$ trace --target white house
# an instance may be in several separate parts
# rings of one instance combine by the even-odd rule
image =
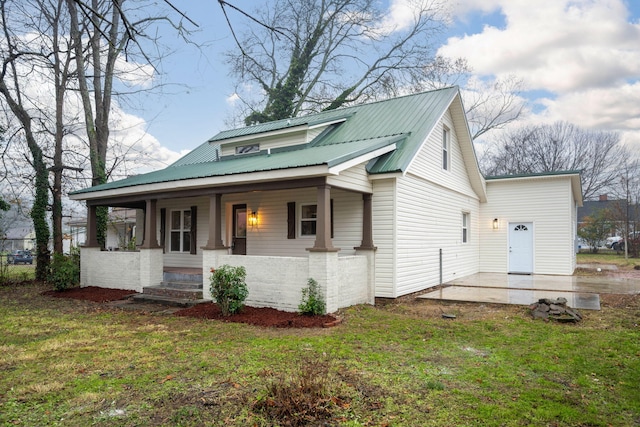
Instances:
[[[223,264],[242,265],[247,269],[248,304],[295,311],[308,278],[315,278],[323,288],[328,311],[359,303],[374,303],[374,297],[398,297],[479,272],[572,274],[575,267],[576,209],[582,203],[579,173],[571,172],[522,177],[484,178],[479,170],[458,87],[448,88],[222,132],[165,169],[78,191],[70,196],[75,200],[86,200],[89,212],[88,241],[82,252],[82,284],[145,291],[161,285],[164,269],[193,268],[203,272],[204,297],[208,298],[208,271]],[[145,235],[138,253],[102,253],[95,239],[95,212],[97,205],[138,209],[138,236]]]

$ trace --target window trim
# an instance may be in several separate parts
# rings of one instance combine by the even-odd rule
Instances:
[[[317,220],[318,214],[317,207],[317,203],[310,202],[306,203],[299,203],[299,206],[297,208],[298,217],[296,222],[297,226],[298,233],[298,237],[303,238],[314,238],[317,234]],[[307,221],[315,221],[316,225],[316,233],[312,234],[302,234],[302,229],[303,231],[302,222],[306,220]],[[303,206],[316,206],[316,217],[312,219],[310,218],[303,218],[302,216]],[[334,236],[334,200],[330,198],[330,237],[333,238]]]
[[[259,142],[254,144],[249,144],[238,146],[236,146],[234,151],[235,155],[242,155],[256,153],[260,151],[260,146]]]
[[[451,132],[449,128],[445,125],[443,125],[442,140],[442,148],[441,165],[442,169],[446,171],[450,171],[451,161],[451,146],[450,142],[451,138],[450,136]]]
[[[470,237],[469,233],[470,229],[470,213],[468,212],[462,212],[462,228],[461,226],[462,234],[462,239],[460,243],[465,244],[469,243]]]
[[[299,214],[300,214],[299,219],[299,237],[304,238],[315,237],[317,233],[310,234],[304,234],[303,231],[304,227],[303,226],[303,222],[307,221],[308,222],[314,222],[316,231],[317,232],[317,203],[300,203]],[[311,218],[307,218],[303,217],[303,211],[306,206],[315,206],[316,210],[315,217]]]
[[[185,227],[185,212],[192,216],[192,209],[171,209],[169,213],[169,228],[168,232],[169,238],[169,252],[179,254],[192,254],[193,236],[191,236],[191,227]],[[176,232],[180,233],[179,250],[173,250],[173,234]],[[173,228],[173,216],[175,212],[180,212],[180,227],[177,229]],[[185,233],[189,235],[189,248],[185,251],[184,244],[184,237]],[[192,222],[195,218],[190,218]]]

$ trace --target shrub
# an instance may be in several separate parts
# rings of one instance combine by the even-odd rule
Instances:
[[[211,294],[220,308],[224,316],[228,316],[237,312],[243,307],[243,303],[249,293],[245,282],[246,272],[245,268],[241,266],[235,267],[226,264],[216,269],[211,269],[212,274],[210,279],[211,283]]]
[[[298,308],[300,313],[306,315],[320,315],[325,314],[326,305],[321,293],[318,282],[312,278],[308,278],[308,286],[302,290],[302,301]]]
[[[80,281],[80,275],[79,256],[66,256],[62,254],[54,253],[48,277],[48,281],[53,284],[55,290],[61,291],[77,285]]]

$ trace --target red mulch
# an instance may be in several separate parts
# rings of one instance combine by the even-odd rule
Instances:
[[[52,290],[43,292],[43,295],[59,298],[69,298],[88,301],[99,302],[99,303],[119,300],[136,293],[137,292],[131,290],[111,289],[92,286],[77,288],[73,288],[62,291],[58,291]]]
[[[246,323],[265,327],[288,328],[301,328],[324,327],[333,326],[339,322],[333,315],[313,316],[307,316],[296,313],[282,311],[271,308],[259,308],[246,306],[238,313],[228,316],[223,316],[218,306],[214,303],[203,303],[176,312],[175,315],[199,318],[220,320],[227,322]]]
[[[245,323],[265,327],[288,328],[307,328],[335,326],[341,322],[337,318],[329,314],[321,316],[304,316],[294,312],[286,312],[270,308],[258,308],[246,306],[239,313],[229,316],[223,316],[218,306],[213,303],[203,303],[178,311],[174,314],[178,316],[218,320],[228,322]],[[43,295],[59,298],[70,298],[101,303],[119,300],[136,293],[136,291],[104,288],[92,286],[78,288],[73,288],[62,291],[56,291],[52,290],[43,292]]]

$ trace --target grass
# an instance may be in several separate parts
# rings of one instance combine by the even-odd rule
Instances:
[[[426,301],[405,301],[377,307],[357,306],[344,311],[344,324],[332,329],[277,330],[230,323],[112,310],[100,304],[44,297],[42,285],[0,286],[0,425],[193,426],[293,426],[297,425],[368,426],[640,426],[640,296],[617,299],[614,307],[605,303],[601,311],[586,311],[582,323],[573,325],[533,321],[524,307],[470,304],[442,305]],[[458,314],[456,320],[442,319],[442,310]]]
[[[17,264],[19,265],[8,264],[0,260],[0,283],[11,282],[19,282],[33,280],[35,276],[35,262],[31,265]]]
[[[630,269],[637,265],[640,265],[640,258],[631,258],[625,259],[624,253],[617,253],[614,251],[602,249],[598,254],[594,254],[583,252],[577,254],[577,263],[609,264],[613,264],[623,268],[628,268]]]

